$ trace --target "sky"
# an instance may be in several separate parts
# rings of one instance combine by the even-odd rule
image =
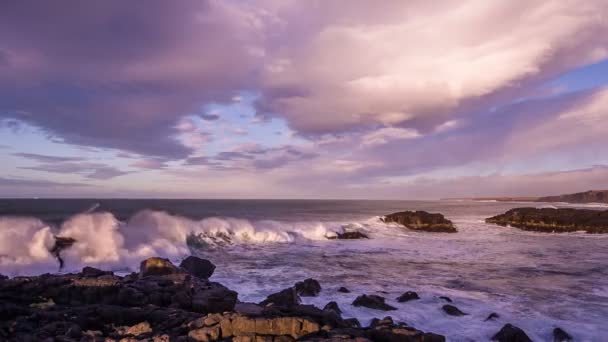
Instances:
[[[95,1],[64,0],[50,1],[0,1],[0,197],[242,198],[306,198],[431,199],[457,197],[548,195],[608,188],[608,7],[605,1],[485,0],[446,1],[272,0]]]

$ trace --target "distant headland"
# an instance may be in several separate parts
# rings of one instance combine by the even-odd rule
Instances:
[[[588,191],[569,194],[565,194],[553,196],[531,197],[482,197],[460,198],[446,198],[441,200],[462,200],[485,201],[514,202],[555,202],[578,203],[608,203],[608,190],[590,190]]]

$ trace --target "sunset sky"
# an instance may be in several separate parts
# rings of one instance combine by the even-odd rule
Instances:
[[[560,194],[608,187],[608,5],[606,1],[469,0],[465,1],[294,1],[286,0],[236,1],[1,1],[0,6],[0,197],[164,197],[203,198],[346,198],[429,199],[451,197]]]

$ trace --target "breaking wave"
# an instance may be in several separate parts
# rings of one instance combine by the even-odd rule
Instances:
[[[87,211],[69,218],[57,228],[36,218],[24,217],[0,217],[0,273],[11,275],[27,275],[56,271],[58,267],[56,256],[52,252],[56,236],[73,238],[75,243],[61,252],[61,256],[65,263],[64,271],[75,271],[86,265],[115,270],[134,270],[140,261],[151,256],[162,256],[176,261],[190,254],[192,249],[214,249],[233,245],[275,243],[291,243],[300,240],[326,240],[340,232],[351,230],[363,230],[364,224],[348,224],[320,222],[283,222],[267,220],[253,222],[245,219],[212,217],[199,220],[169,214],[163,211],[144,210],[137,213],[125,222],[118,221],[112,213]]]

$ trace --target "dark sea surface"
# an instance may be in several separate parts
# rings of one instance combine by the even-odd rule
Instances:
[[[74,237],[78,242],[65,253],[66,267],[62,272],[74,271],[88,265],[126,273],[136,269],[140,260],[153,255],[168,257],[176,262],[191,253],[210,259],[218,266],[212,279],[236,290],[243,301],[260,301],[268,295],[309,277],[318,279],[324,289],[319,297],[304,298],[305,302],[321,306],[332,300],[337,301],[347,317],[357,317],[366,325],[372,317],[392,316],[420,329],[447,335],[453,341],[486,341],[507,322],[523,328],[535,341],[552,340],[551,331],[558,325],[580,341],[607,341],[608,334],[608,235],[593,235],[581,233],[551,234],[529,232],[486,224],[484,218],[521,206],[550,207],[572,206],[558,203],[536,203],[447,201],[193,200],[53,199],[0,199],[0,273],[17,275],[58,272],[56,260],[47,252],[56,235]],[[442,213],[456,224],[459,233],[451,234],[415,232],[395,225],[381,223],[379,216],[402,210],[423,210]],[[350,306],[356,296],[364,293],[382,295],[399,310],[387,313]],[[369,240],[339,241],[326,238],[344,230],[360,230],[371,236]],[[438,296],[449,296],[467,316],[455,317],[444,314],[440,308],[445,302]],[[394,298],[409,290],[417,291],[422,299],[398,304]],[[483,321],[493,311],[502,316],[492,323]],[[350,294],[337,293],[340,285],[352,289]],[[598,210],[607,207],[587,205]]]

